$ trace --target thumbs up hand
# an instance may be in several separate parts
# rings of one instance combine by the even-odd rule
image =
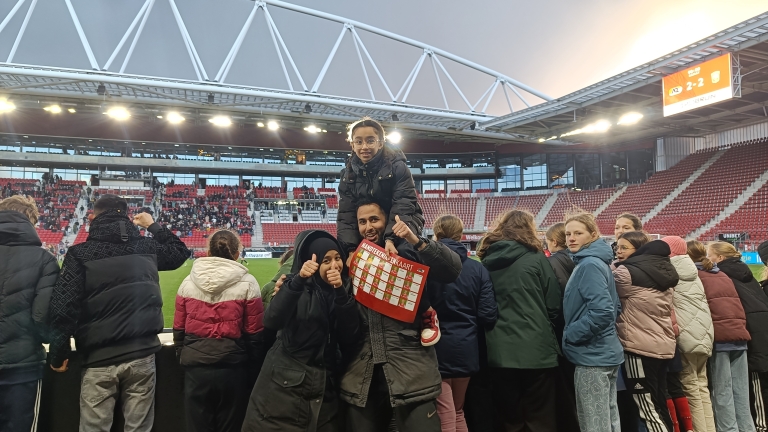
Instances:
[[[319,263],[316,262],[316,254],[313,254],[311,259],[306,261],[303,265],[298,275],[303,278],[308,278],[314,274],[319,268]]]
[[[395,219],[396,223],[393,227],[393,233],[397,236],[406,240],[409,244],[414,245],[418,244],[419,238],[411,230],[409,226],[399,218],[399,215],[395,215]]]

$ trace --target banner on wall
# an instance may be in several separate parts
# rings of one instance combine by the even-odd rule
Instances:
[[[763,264],[759,255],[757,252],[742,252],[742,261],[747,264]]]
[[[245,259],[250,259],[272,258],[272,254],[271,252],[261,251],[245,251]]]
[[[663,115],[666,117],[695,109],[733,98],[734,94],[732,82],[732,64],[731,53],[706,61],[695,66],[663,77]]]

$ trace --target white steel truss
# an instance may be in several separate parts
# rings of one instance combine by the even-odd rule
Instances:
[[[37,0],[18,0],[0,25],[0,35],[13,17],[28,5],[25,17],[5,63],[0,63],[0,92],[34,93],[81,98],[103,85],[110,96],[118,95],[141,102],[159,102],[166,101],[196,106],[202,103],[246,110],[256,108],[262,112],[270,107],[277,112],[288,109],[295,112],[295,105],[310,104],[309,112],[347,120],[364,115],[390,119],[394,113],[402,123],[411,123],[426,127],[464,129],[478,122],[491,120],[495,117],[485,113],[500,86],[510,111],[514,110],[508,89],[527,106],[531,106],[520,91],[544,101],[553,100],[549,96],[508,76],[458,56],[412,39],[353,20],[278,0],[256,0],[232,45],[221,49],[228,54],[220,66],[206,65],[201,59],[175,0],[167,0],[174,20],[168,26],[178,28],[197,80],[139,75],[129,75],[125,73],[156,2],[166,0],[145,0],[108,58],[101,63],[92,50],[77,13],[77,0],[54,0],[64,2],[89,63],[86,67],[70,69],[46,65],[27,65],[14,63],[14,57],[33,13],[45,13],[42,7],[36,8]],[[271,13],[270,8],[279,8],[340,24],[339,34],[319,71],[300,70]],[[227,81],[227,77],[245,39],[258,16],[263,16],[287,86],[281,89],[243,85]],[[368,94],[353,98],[320,93],[320,89],[345,37],[352,40]],[[389,39],[422,51],[406,80],[396,84],[379,69],[372,53],[360,35],[361,31]],[[466,96],[467,92],[443,64],[446,60],[488,76],[491,84],[480,99],[472,104]],[[423,67],[432,69],[439,93],[440,106],[415,106],[407,103]],[[376,96],[372,80],[377,80],[387,94]],[[452,99],[447,97],[445,85],[449,85],[460,97]],[[512,138],[511,134],[494,134],[498,137]],[[117,60],[124,51],[122,63]]]

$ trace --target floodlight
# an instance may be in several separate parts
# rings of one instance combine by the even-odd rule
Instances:
[[[392,133],[387,134],[387,141],[393,144],[398,144],[400,143],[402,139],[402,135],[397,131],[393,131]]]
[[[230,118],[226,116],[216,116],[208,120],[210,122],[215,125],[221,127],[226,127],[231,125],[232,123]]]
[[[257,127],[263,128],[264,126],[265,128],[265,124],[262,122],[257,122]]]
[[[279,129],[279,124],[275,121],[269,121],[267,125],[268,129],[272,130],[276,130]]]
[[[321,131],[323,129],[318,128],[314,125],[309,125],[309,126],[304,128],[304,130],[310,133],[314,133],[313,134]]]
[[[185,119],[185,118],[177,112],[169,112],[166,116],[167,119],[169,123],[174,124],[178,124],[186,120]]]
[[[212,93],[208,93],[207,98],[208,105],[209,104],[213,104],[214,102],[214,94]]]
[[[312,112],[312,108],[310,104],[308,103],[306,103],[304,107],[304,108],[303,112],[307,114],[311,113]]]
[[[115,107],[108,110],[106,114],[112,118],[121,121],[126,120],[132,116],[125,108],[121,107]]]
[[[617,124],[620,125],[630,125],[635,124],[644,117],[643,114],[636,112],[630,112],[621,116]]]
[[[105,84],[99,84],[97,88],[97,94],[101,96],[105,95],[106,93],[106,89],[104,85]]]
[[[51,105],[43,108],[47,112],[53,113],[56,114],[60,113],[62,110],[60,106],[58,105]]]
[[[15,104],[14,104],[6,99],[0,99],[0,113],[8,112],[12,111],[16,108]]]
[[[68,108],[68,112],[71,113],[76,113],[76,109],[74,108]]]

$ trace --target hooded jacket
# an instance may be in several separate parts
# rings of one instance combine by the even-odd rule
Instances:
[[[339,189],[339,209],[337,219],[337,233],[338,239],[348,252],[355,251],[361,240],[357,225],[357,207],[360,200],[372,200],[379,204],[388,216],[388,221],[384,236],[385,240],[389,239],[398,242],[392,231],[397,214],[418,236],[422,231],[425,223],[421,207],[417,201],[415,184],[405,156],[402,151],[385,144],[370,162],[364,164],[353,152],[341,174]]]
[[[747,326],[751,339],[748,344],[748,367],[751,372],[768,372],[768,322],[768,297],[754,277],[749,267],[738,258],[734,257],[725,259],[717,264],[719,269],[729,277],[733,282],[742,304],[746,316]]]
[[[342,260],[346,263],[346,255],[340,244],[328,232],[317,230],[300,232],[295,241],[295,256],[292,271],[264,313],[264,325],[267,329],[277,331],[277,339],[267,355],[251,396],[242,431],[260,431],[313,432],[330,418],[320,416],[334,416],[338,408],[338,378],[341,360],[336,352],[360,338],[360,325],[356,302],[348,293],[350,282],[346,265],[342,272],[344,287],[336,289],[318,281],[318,273],[307,279],[298,275],[304,263],[300,258],[315,238],[322,237],[332,239],[340,249]]]
[[[575,265],[567,248],[556,252],[549,257],[548,260],[553,270],[561,289],[561,294],[564,293],[565,288],[570,277],[575,267]]]
[[[142,237],[128,216],[116,210],[108,210],[98,215],[92,222],[86,242],[70,247],[63,263],[61,272],[53,291],[50,308],[52,333],[49,355],[51,365],[58,368],[70,354],[70,337],[74,335],[78,353],[83,357],[84,367],[98,367],[114,365],[144,357],[159,351],[160,343],[157,334],[163,331],[162,299],[158,271],[177,269],[189,258],[190,252],[181,240],[166,228],[154,223],[147,229],[154,237]]]
[[[720,271],[718,267],[714,267],[711,271],[698,270],[699,277],[703,285],[709,306],[714,329],[714,342],[718,343],[733,342],[748,342],[751,338],[746,326],[746,318],[744,310],[733,282],[726,274]]]
[[[48,341],[47,334],[47,321],[50,298],[60,268],[55,258],[41,247],[41,242],[33,226],[27,217],[19,212],[6,210],[0,212],[0,384],[13,384],[34,381],[42,378],[45,353],[42,344]]]
[[[232,365],[243,364],[252,356],[259,366],[262,355],[261,341],[258,335],[263,329],[263,308],[257,281],[244,266],[233,260],[215,257],[204,257],[195,260],[190,273],[183,281],[176,295],[173,329],[174,343],[181,352],[180,361],[183,366],[217,365]]]
[[[599,239],[584,246],[575,253],[571,253],[571,257],[576,265],[573,273],[566,286],[563,302],[565,325],[563,340],[564,355],[572,363],[579,366],[604,367],[618,366],[624,362],[624,352],[616,330],[616,320],[620,310],[620,305],[613,276],[610,269],[609,264],[613,258],[613,251],[607,243]]]
[[[396,407],[418,402],[433,400],[441,393],[441,378],[434,348],[421,346],[421,318],[411,323],[402,322],[388,317],[358,304],[361,317],[363,339],[349,351],[349,362],[341,381],[340,397],[346,402],[359,407],[365,407],[368,400],[370,386],[374,370],[374,365],[381,365],[386,376],[391,407]],[[429,266],[430,270],[427,279],[427,292],[444,289],[445,284],[454,282],[461,273],[462,265],[460,257],[442,243],[428,240],[424,249],[417,251],[405,241],[395,243],[401,257]]]
[[[463,244],[448,238],[439,241],[459,255],[462,262],[462,269],[457,281],[445,285],[444,290],[432,290],[427,293],[430,297],[430,303],[438,314],[441,333],[441,338],[435,346],[441,377],[447,378],[472,376],[480,370],[479,338],[481,333],[492,328],[495,324],[498,317],[498,310],[489,273],[479,262],[467,258],[467,251]]]
[[[675,328],[673,320],[674,287],[679,283],[679,277],[669,258],[670,248],[665,242],[656,240],[648,243],[637,249],[635,253],[625,260],[615,263],[613,272],[619,297],[621,301],[621,311],[616,323],[618,335],[625,350],[632,353],[652,358],[669,359],[674,358],[676,343]]]
[[[677,342],[680,352],[686,354],[697,354],[711,356],[714,342],[714,328],[711,314],[703,284],[698,275],[698,270],[688,255],[671,256],[670,260],[679,276],[679,281],[674,290],[674,304],[676,321],[680,331]]]
[[[555,367],[559,364],[557,358],[560,352],[554,329],[554,323],[558,321],[561,313],[561,296],[558,282],[550,265],[542,252],[534,251],[515,241],[499,241],[491,244],[482,260],[483,264],[490,273],[499,309],[499,318],[494,328],[486,332],[486,337],[488,356],[488,365],[492,367],[523,369],[538,369]]]

